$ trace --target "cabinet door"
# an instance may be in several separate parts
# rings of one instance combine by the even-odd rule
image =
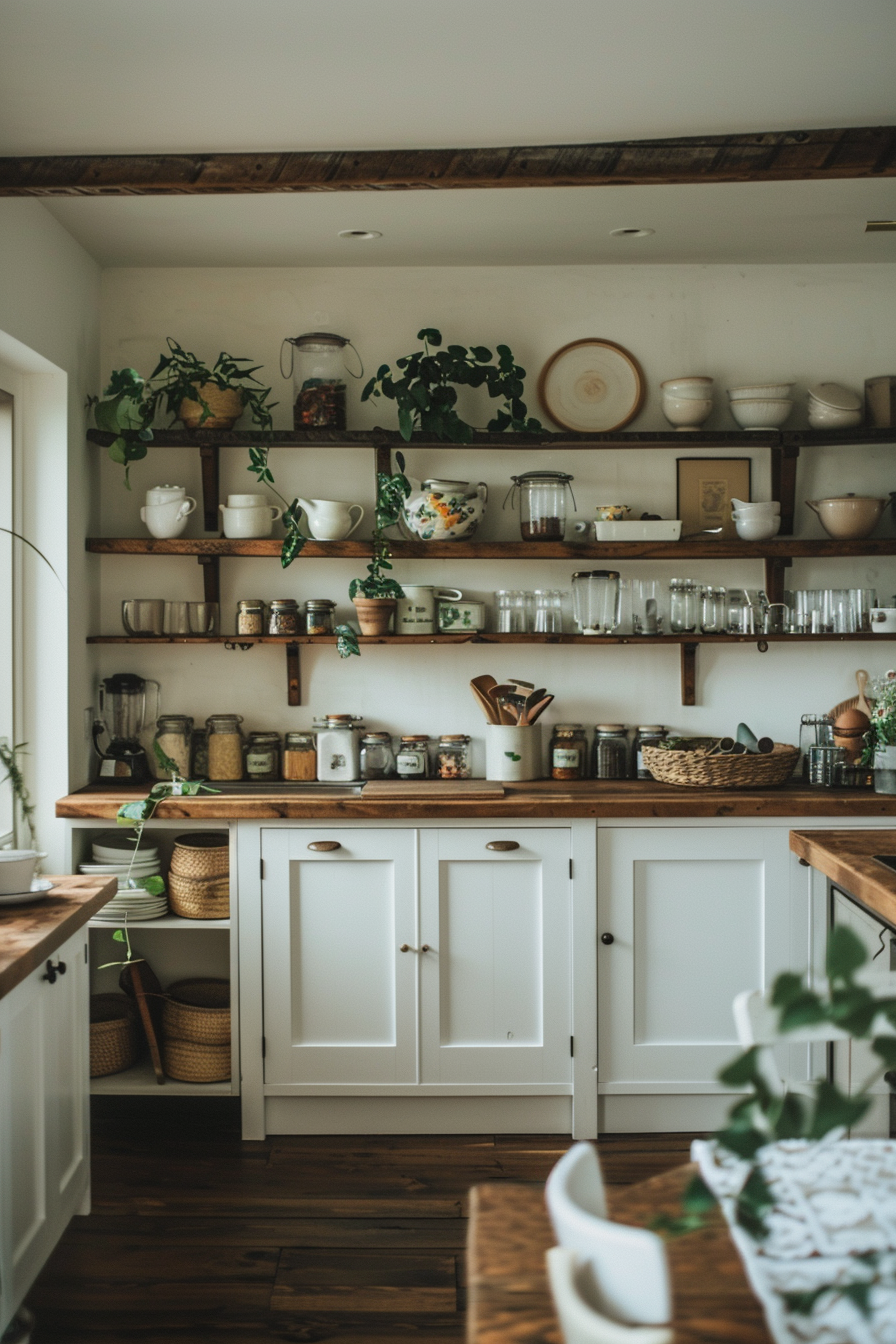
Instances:
[[[417,1082],[417,946],[416,839],[413,830],[314,830],[265,829],[262,834],[263,873],[262,900],[264,974],[265,1078],[266,1084],[335,1085],[407,1084]]]
[[[834,1081],[841,1090],[849,1094],[860,1091],[872,1076],[878,1080],[871,1087],[871,1106],[861,1121],[850,1129],[850,1137],[890,1137],[891,1119],[891,1091],[881,1076],[881,1061],[873,1052],[867,1040],[836,1041],[833,1045]],[[858,936],[865,947],[872,970],[879,970],[884,976],[896,969],[896,933],[836,889],[832,888],[832,923],[845,925]]]
[[[569,1086],[570,1080],[570,832],[566,829],[507,829],[429,830],[421,833],[421,986],[422,1082],[449,1084]],[[510,848],[488,848],[494,843]]]
[[[47,1120],[49,1194],[60,1233],[81,1202],[89,1183],[89,974],[87,962],[87,930],[83,929],[65,944],[53,958],[54,963],[62,960],[66,966],[66,974],[58,978],[47,994],[49,1037],[46,1054],[49,1076],[48,1088],[51,1101]]]
[[[790,870],[787,828],[609,828],[598,832],[598,913],[599,1087],[603,1093],[711,1093],[723,1090],[716,1080],[717,1071],[739,1051],[732,1016],[732,1000],[740,990],[766,989],[790,959]]]

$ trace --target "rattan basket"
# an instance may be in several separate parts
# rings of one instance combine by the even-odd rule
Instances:
[[[190,919],[224,919],[230,917],[229,876],[206,878],[187,878],[174,873],[173,869],[169,872],[168,883],[169,905],[173,914]]]
[[[231,1076],[231,1045],[210,1045],[175,1039],[166,1039],[162,1046],[162,1060],[165,1073],[174,1080],[195,1083],[211,1083],[229,1080]]]
[[[133,1007],[125,995],[117,993],[93,994],[90,999],[90,1077],[99,1077],[117,1073],[129,1068],[138,1061],[140,1050],[139,1041]]]
[[[644,746],[643,751],[643,762],[657,781],[687,787],[732,788],[764,788],[782,785],[791,777],[799,756],[799,748],[776,742],[772,752],[766,754],[710,755],[705,749],[679,750]]]
[[[163,1032],[166,1042],[174,1039],[199,1044],[229,1047],[231,1032],[230,989],[229,981],[223,979],[196,978],[176,982],[167,989],[163,1010]]]
[[[229,837],[227,832],[199,832],[181,835],[175,840],[169,872],[182,877],[196,879],[226,876],[229,872]]]

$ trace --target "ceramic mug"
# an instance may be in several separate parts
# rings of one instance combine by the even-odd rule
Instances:
[[[485,604],[479,601],[455,600],[439,600],[438,605],[438,625],[440,632],[449,633],[464,631],[482,631],[485,627]]]
[[[122,602],[122,621],[127,634],[132,637],[151,636],[159,636],[163,634],[165,601],[160,599],[127,599]]]
[[[197,507],[195,498],[186,496],[182,487],[166,487],[155,488],[147,492],[146,503],[140,510],[140,518],[152,536],[161,539],[172,539],[180,536],[186,526],[188,517]],[[170,495],[169,499],[158,498],[166,493]]]
[[[875,607],[870,610],[870,624],[871,632],[876,634],[889,633],[896,633],[896,607],[886,608]]]
[[[395,633],[400,634],[431,634],[435,632],[435,605],[436,597],[454,600],[462,597],[461,590],[449,589],[436,589],[429,585],[414,585],[401,583],[405,596],[398,600],[395,621]]]
[[[266,503],[261,506],[239,507],[219,505],[225,538],[236,539],[263,538],[271,535],[273,522],[282,517],[282,510],[278,507]]]

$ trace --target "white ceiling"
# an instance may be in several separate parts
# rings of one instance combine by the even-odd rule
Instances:
[[[896,4],[887,0],[554,0],[255,0],[4,0],[0,6],[0,154],[148,153],[539,144],[892,123]],[[384,193],[220,198],[55,199],[47,207],[105,265],[517,264],[629,261],[896,261],[896,234],[864,235],[865,219],[896,217],[896,180],[850,182]],[[339,228],[379,228],[385,236],[372,244],[350,244],[334,238]],[[611,240],[609,228],[633,225],[656,228],[653,238]]]

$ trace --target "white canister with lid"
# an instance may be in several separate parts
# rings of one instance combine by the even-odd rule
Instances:
[[[360,758],[358,737],[356,730],[357,716],[347,715],[330,715],[315,724],[317,732],[317,779],[321,782],[346,783],[360,780]]]
[[[172,539],[178,537],[185,529],[188,517],[196,507],[196,499],[186,495],[184,486],[166,484],[148,489],[145,503],[140,510],[140,517],[152,536],[161,539]]]

